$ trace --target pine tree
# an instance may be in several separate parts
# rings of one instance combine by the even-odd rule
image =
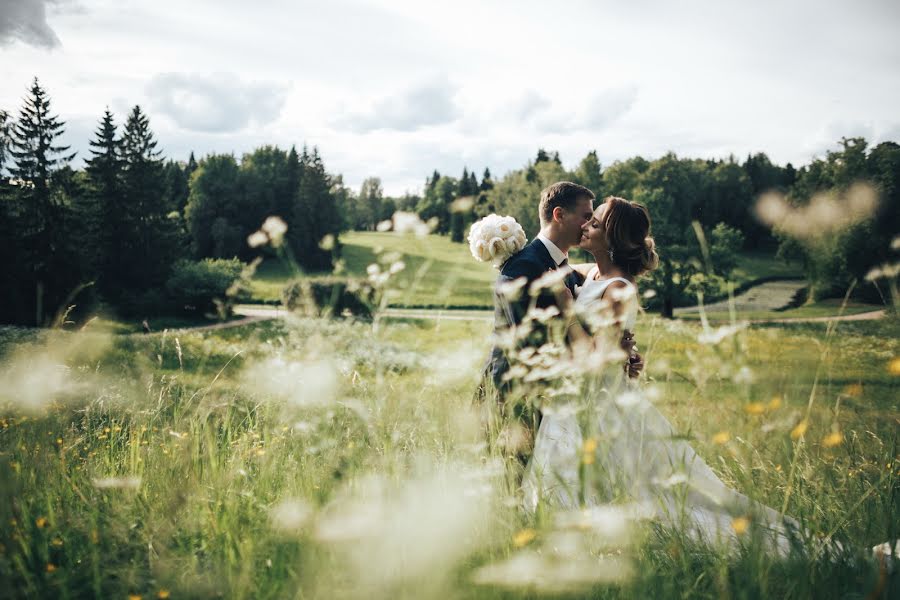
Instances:
[[[91,199],[88,220],[96,251],[94,267],[101,272],[100,285],[101,291],[109,281],[116,279],[123,266],[119,264],[118,237],[122,235],[125,209],[121,195],[121,174],[122,168],[117,130],[112,113],[107,108],[90,143],[91,158],[85,161]]]
[[[175,256],[174,247],[177,230],[176,224],[167,218],[163,163],[147,117],[138,105],[130,113],[125,126],[121,142],[122,174],[122,193],[128,217],[119,240],[121,245],[122,257],[127,269],[122,274],[121,285],[132,297],[139,296],[152,289],[158,289],[164,282]]]
[[[493,188],[494,186],[489,168],[485,168],[485,169],[480,186],[481,191],[485,192]]]
[[[51,104],[46,92],[35,78],[16,121],[11,130],[9,153],[15,164],[10,170],[13,179],[17,181],[19,192],[17,215],[17,243],[22,249],[22,259],[28,271],[27,280],[19,282],[20,286],[30,290],[21,292],[34,309],[34,324],[43,325],[48,322],[48,314],[55,310],[68,293],[66,289],[77,275],[64,266],[66,257],[55,251],[65,238],[63,227],[66,208],[62,205],[60,196],[54,196],[51,190],[51,178],[54,172],[69,162],[76,154],[67,152],[71,147],[58,144],[58,139],[64,132],[64,122],[51,113]]]

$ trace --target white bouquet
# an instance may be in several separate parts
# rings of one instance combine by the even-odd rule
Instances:
[[[496,268],[500,268],[505,261],[524,247],[527,240],[523,229],[513,217],[491,214],[472,224],[468,235],[468,239],[471,253],[478,260],[484,262],[490,261]]]

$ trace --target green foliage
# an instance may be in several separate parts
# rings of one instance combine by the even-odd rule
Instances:
[[[282,303],[288,310],[310,315],[339,317],[348,314],[356,317],[367,318],[372,316],[376,296],[374,288],[366,281],[332,276],[300,279],[289,282],[282,291]]]
[[[864,138],[842,138],[839,150],[829,151],[824,159],[816,159],[809,165],[800,169],[788,200],[798,210],[808,207],[818,196],[826,194],[838,203],[838,212],[850,212],[854,194],[860,194],[853,186],[860,182],[872,185],[878,197],[878,206],[875,212],[841,224],[844,214],[833,215],[837,224],[824,235],[819,232],[797,235],[775,228],[780,241],[779,255],[801,259],[810,288],[809,300],[840,296],[856,282],[861,283],[871,268],[893,261],[890,245],[900,226],[900,194],[900,146],[892,142],[885,142],[867,152],[868,144]],[[867,283],[858,287],[863,297],[875,301],[882,299],[878,289]]]
[[[244,265],[238,259],[204,259],[200,261],[191,261],[183,259],[175,263],[165,286],[175,305],[185,310],[203,313],[212,312],[217,308],[215,300],[225,301],[229,288],[240,278]]]

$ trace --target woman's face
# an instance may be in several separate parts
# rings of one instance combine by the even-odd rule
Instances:
[[[592,217],[582,228],[582,237],[578,246],[596,256],[600,255],[608,250],[608,244],[603,223],[608,207],[608,203],[602,203],[594,212]]]

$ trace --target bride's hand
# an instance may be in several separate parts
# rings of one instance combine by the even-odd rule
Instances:
[[[638,352],[634,352],[629,358],[626,368],[628,377],[632,379],[639,377],[644,368],[643,357]]]

